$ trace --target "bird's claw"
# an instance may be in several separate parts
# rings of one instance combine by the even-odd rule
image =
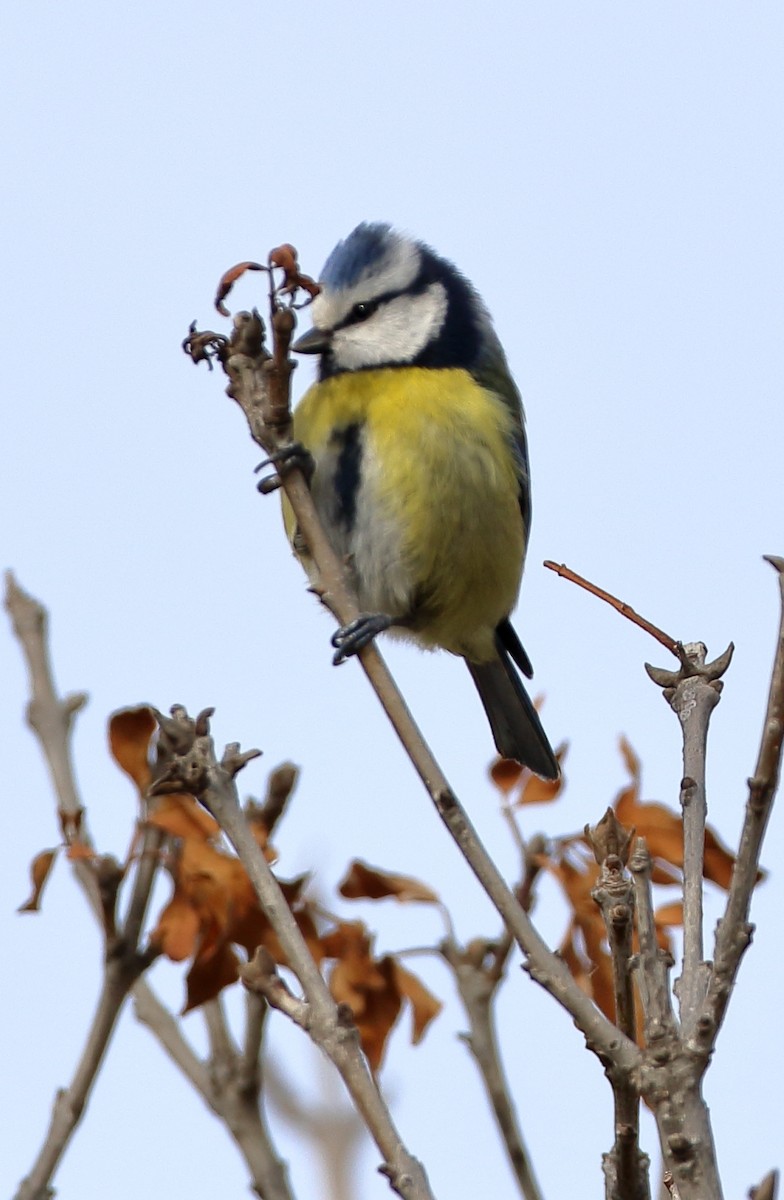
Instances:
[[[392,617],[383,613],[363,613],[346,625],[339,628],[331,637],[331,644],[336,650],[332,663],[337,666],[364,648],[380,633],[389,629],[394,622]]]
[[[269,466],[275,466],[276,472],[259,481],[256,489],[263,494],[270,494],[281,486],[282,476],[294,469],[300,469],[309,484],[315,469],[315,462],[309,451],[300,442],[293,442],[280,448],[271,454],[254,469],[254,474]]]

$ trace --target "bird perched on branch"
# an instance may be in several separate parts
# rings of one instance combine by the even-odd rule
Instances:
[[[508,618],[518,596],[530,523],[530,483],[522,403],[488,313],[469,281],[448,261],[385,224],[361,224],[331,252],[321,275],[321,291],[312,304],[313,327],[292,346],[296,353],[320,355],[319,380],[306,394],[294,413],[294,437],[311,456],[313,501],[335,550],[350,567],[362,615],[332,637],[338,663],[359,650],[386,629],[427,648],[443,648],[465,659],[486,710],[498,751],[549,780],[558,777],[558,764],[516,667],[530,678],[531,664]],[[297,548],[307,567],[307,552]]]

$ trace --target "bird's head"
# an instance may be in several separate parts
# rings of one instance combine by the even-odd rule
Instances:
[[[320,281],[322,290],[312,304],[313,327],[292,346],[296,352],[321,355],[320,376],[392,366],[461,367],[472,371],[489,343],[497,344],[486,310],[472,286],[451,263],[434,253],[429,247],[379,223],[362,223],[333,249],[323,269]]]

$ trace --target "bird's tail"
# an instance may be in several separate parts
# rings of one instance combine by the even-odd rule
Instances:
[[[498,657],[484,663],[466,661],[488,717],[498,753],[503,757],[514,759],[544,779],[553,780],[559,777],[558,764],[533,704],[512,662],[508,650],[497,638]]]

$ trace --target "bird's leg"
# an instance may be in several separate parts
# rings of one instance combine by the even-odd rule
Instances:
[[[293,442],[278,449],[254,469],[254,474],[268,466],[273,465],[277,468],[275,473],[259,481],[256,488],[259,492],[266,495],[278,489],[281,485],[281,478],[286,472],[296,468],[301,470],[308,484],[310,484],[315,468],[315,462],[309,451],[300,442]]]
[[[331,643],[336,650],[333,660],[333,665],[339,665],[369,644],[378,634],[387,630],[393,625],[401,623],[396,618],[384,613],[363,613],[346,625],[339,628],[332,636]]]

